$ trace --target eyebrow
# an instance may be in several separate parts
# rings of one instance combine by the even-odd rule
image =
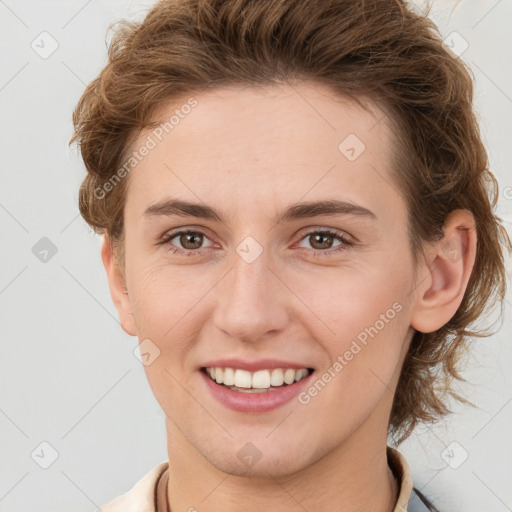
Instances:
[[[323,201],[302,202],[291,205],[278,215],[275,221],[277,223],[325,215],[329,216],[340,215],[354,215],[376,219],[378,218],[373,212],[364,207],[347,201],[337,200],[321,200]],[[169,199],[150,205],[144,212],[142,216],[148,218],[158,216],[168,216],[191,217],[217,221],[226,223],[223,215],[217,212],[211,207],[207,205],[195,203],[174,199]]]

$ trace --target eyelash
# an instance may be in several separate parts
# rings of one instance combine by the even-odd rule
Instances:
[[[343,251],[354,244],[338,232],[330,229],[322,229],[320,230],[314,230],[305,234],[300,240],[301,241],[313,235],[318,234],[330,236],[343,243],[333,249],[323,250],[318,250],[312,249],[314,257],[328,256]],[[206,234],[199,230],[185,229],[169,233],[163,237],[159,244],[160,245],[169,244],[169,251],[175,254],[182,254],[188,257],[196,255],[205,249],[186,250],[178,248],[169,243],[170,241],[180,235],[189,234],[199,234],[207,238]]]

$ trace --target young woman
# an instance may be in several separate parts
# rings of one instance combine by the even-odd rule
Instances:
[[[472,324],[505,296],[504,253],[511,245],[494,211],[496,188],[472,109],[472,83],[464,64],[444,46],[432,22],[399,0],[257,0],[165,0],[156,4],[141,23],[122,23],[110,47],[108,64],[86,89],[74,113],[75,136],[88,172],[80,190],[80,211],[87,222],[104,237],[102,258],[123,329],[140,340],[141,357],[152,389],[166,416],[168,457],[125,494],[101,508],[105,511],[360,511],[387,512],[437,510],[415,489],[406,459],[387,442],[405,440],[419,421],[433,421],[448,412],[439,394],[449,392],[458,357],[472,334]]]

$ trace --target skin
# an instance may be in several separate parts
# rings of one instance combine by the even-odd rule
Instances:
[[[399,488],[385,460],[388,422],[397,381],[414,329],[431,333],[452,318],[462,299],[475,259],[476,238],[472,214],[457,209],[446,219],[444,239],[428,246],[415,276],[407,233],[407,205],[391,176],[392,131],[377,106],[365,109],[319,85],[302,81],[294,85],[268,86],[260,89],[228,87],[194,95],[199,104],[130,173],[125,209],[125,258],[123,271],[116,265],[107,236],[101,253],[123,330],[141,340],[150,339],[161,353],[145,370],[152,389],[165,414],[170,474],[168,500],[171,510],[246,511],[273,510],[393,511]],[[397,301],[402,309],[307,405],[294,400],[271,412],[249,415],[229,410],[211,397],[198,370],[207,360],[232,356],[244,359],[277,358],[312,366],[320,376],[366,327],[372,326]],[[339,198],[372,210],[376,219],[355,215],[320,216],[277,223],[273,219],[286,207],[297,202]],[[173,216],[143,216],[146,207],[169,197],[210,205],[224,216],[225,222]],[[355,161],[349,161],[337,148],[348,134],[356,134],[367,148]],[[249,265],[235,250],[247,236],[253,236],[264,252]],[[319,254],[341,245],[334,237],[317,241],[312,234],[323,228],[334,229],[353,243],[337,253]],[[249,468],[236,455],[248,441],[260,451],[261,459]],[[197,229],[199,240],[176,237],[161,245],[159,239],[175,228]],[[168,119],[180,101],[159,110],[159,119]],[[194,256],[171,253],[172,246],[185,252],[200,247]],[[138,148],[151,132],[146,129],[135,144]]]

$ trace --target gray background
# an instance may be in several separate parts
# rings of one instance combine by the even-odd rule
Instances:
[[[106,61],[106,31],[109,24],[120,17],[141,18],[153,1],[28,1],[0,0],[0,131],[0,220],[3,249],[0,253],[1,354],[0,359],[0,511],[91,511],[128,489],[158,463],[167,460],[164,417],[147,384],[142,365],[133,353],[138,341],[122,332],[110,297],[100,257],[100,238],[93,234],[77,213],[77,191],[85,172],[75,147],[69,150],[72,111],[86,84],[96,76]],[[455,414],[435,427],[422,427],[400,447],[412,466],[416,484],[445,511],[496,512],[512,510],[512,404],[511,297],[509,293],[503,325],[495,336],[474,343],[464,375],[470,382],[459,388],[478,406],[474,409],[455,405]],[[447,41],[473,69],[476,81],[476,107],[490,155],[492,169],[502,186],[499,207],[510,233],[512,222],[511,128],[512,110],[511,35],[512,0],[451,2],[435,0],[432,15]]]

